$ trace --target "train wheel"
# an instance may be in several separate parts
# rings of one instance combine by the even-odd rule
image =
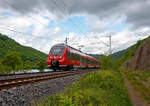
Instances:
[[[69,68],[65,68],[64,71],[69,71],[70,69]]]
[[[55,72],[58,70],[54,69],[52,70]]]

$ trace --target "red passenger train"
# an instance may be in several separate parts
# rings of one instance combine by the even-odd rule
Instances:
[[[98,68],[100,64],[100,61],[97,59],[82,52],[81,51],[74,48],[70,46],[63,44],[56,44],[58,45],[54,45],[51,49],[49,53],[47,61],[47,65],[51,68],[55,70],[60,69],[64,70],[69,69],[87,68]]]

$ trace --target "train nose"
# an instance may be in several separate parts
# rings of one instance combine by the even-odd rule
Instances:
[[[59,67],[59,61],[54,60],[51,62],[51,66],[54,67]]]

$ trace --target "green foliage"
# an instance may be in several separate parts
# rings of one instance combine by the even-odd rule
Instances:
[[[103,72],[102,70],[99,72],[93,72],[80,79],[80,80],[72,85],[66,89],[65,93],[54,96],[50,96],[44,99],[42,103],[37,105],[41,106],[132,106],[132,105],[129,99],[127,90],[124,85],[123,80],[119,72],[117,71],[108,71],[104,70]]]
[[[148,39],[150,39],[150,37],[147,38],[142,40],[137,41],[137,43],[130,47],[126,49],[113,54],[112,53],[112,58],[117,61],[117,62],[120,66],[124,63],[131,60],[129,59],[133,59],[132,58],[135,54],[137,50],[140,46],[144,44],[144,42]]]
[[[2,64],[2,60],[0,60],[0,75],[7,74],[8,74],[12,71],[11,67],[7,66],[5,66]]]
[[[42,72],[46,67],[46,63],[44,61],[40,61],[37,65],[39,70]]]
[[[141,80],[146,81],[144,82],[148,82],[150,77],[150,71],[132,71],[132,76],[137,77]]]
[[[28,70],[33,68],[34,67],[29,64],[25,63],[23,66],[24,71],[25,70]]]
[[[21,69],[25,70],[38,68],[39,66],[37,65],[39,61],[46,61],[47,57],[47,54],[45,54],[30,47],[23,46],[18,43],[12,39],[4,35],[0,34],[0,64],[4,59],[5,57],[6,59],[5,55],[9,52],[15,52],[19,53],[23,62],[22,66],[21,67],[19,66],[14,67],[17,68],[14,70],[17,70],[21,68]],[[0,67],[1,74],[4,73],[8,73],[12,71],[11,67],[12,68],[15,68],[9,65],[9,67],[7,66],[6,68],[6,65],[1,64]]]
[[[104,69],[109,69],[118,70],[119,66],[116,61],[111,58],[111,56],[107,56],[103,55],[105,56],[101,56],[101,68]]]
[[[19,53],[15,52],[8,52],[4,58],[2,62],[2,64],[6,67],[10,67],[14,72],[19,70],[20,68],[21,70],[22,64],[22,60]]]
[[[113,54],[112,53],[112,57],[111,55],[112,59],[117,60],[122,56],[123,56],[123,54],[127,51],[129,50],[127,49],[123,50],[122,50]]]
[[[122,56],[117,60],[119,65],[121,65],[125,62],[131,60],[129,59],[133,59],[132,58],[135,54],[137,49],[143,44],[146,39],[142,40],[137,41],[137,43],[126,50]]]
[[[0,75],[7,74],[11,72],[11,68],[9,67],[3,66],[1,62],[0,64]]]
[[[16,52],[20,53],[22,59],[24,63],[28,62],[29,60],[32,64],[30,65],[33,65],[33,63],[38,63],[40,61],[46,61],[47,57],[47,54],[45,54],[37,50],[30,47],[23,46],[18,43],[12,39],[7,37],[7,36],[0,34],[0,59],[3,59],[4,57],[9,51]]]
[[[87,55],[92,55],[90,56],[97,58],[98,59],[103,55],[101,54],[89,54]]]

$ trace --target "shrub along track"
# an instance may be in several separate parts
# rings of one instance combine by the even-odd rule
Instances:
[[[91,72],[92,71],[87,71],[79,70],[81,71],[77,71],[65,72],[57,73],[51,74],[53,73],[49,74],[41,75],[25,77],[19,78],[15,78],[0,80],[0,91],[5,90],[12,88],[16,88],[17,87],[26,85],[39,82],[45,81],[47,80],[59,78],[69,76],[80,74],[87,73],[87,72]]]

